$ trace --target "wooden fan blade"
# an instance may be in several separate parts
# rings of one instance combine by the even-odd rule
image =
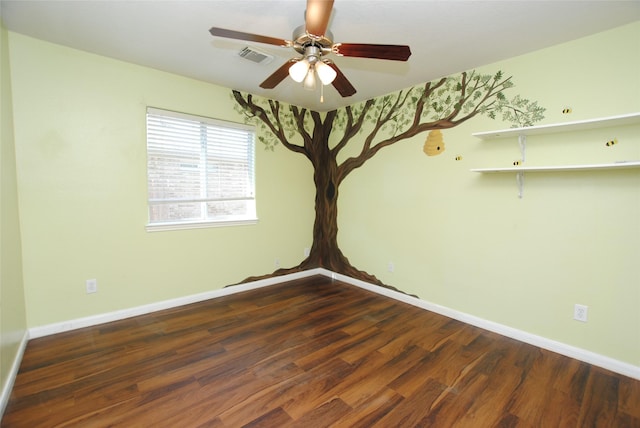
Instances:
[[[268,89],[273,89],[287,77],[289,68],[298,61],[291,59],[285,63],[272,74],[264,81],[259,85],[261,88]]]
[[[347,97],[355,94],[357,91],[337,66],[336,64],[330,61],[326,61],[324,62],[336,71],[337,75],[332,84],[342,97]]]
[[[209,31],[214,36],[256,42],[286,47],[292,45],[289,41],[282,39],[264,36],[232,30],[224,29],[216,27],[212,27]]]
[[[338,43],[332,46],[332,49],[334,53],[341,56],[369,58],[402,61],[407,61],[411,54],[410,47],[405,45],[364,44],[350,43]]]
[[[307,0],[307,5],[305,17],[305,26],[307,33],[319,37],[321,37],[325,35],[328,25],[333,7],[334,0]]]

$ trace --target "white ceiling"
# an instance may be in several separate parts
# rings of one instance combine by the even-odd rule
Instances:
[[[333,33],[335,42],[356,43],[409,44],[413,53],[408,62],[339,57],[331,57],[358,91],[355,95],[343,99],[332,86],[325,87],[325,103],[320,105],[319,91],[310,92],[288,78],[273,90],[262,90],[258,85],[288,59],[297,56],[293,49],[212,37],[207,30],[213,26],[291,40],[293,29],[304,23],[305,0],[163,0],[159,1],[77,0],[0,0],[0,16],[9,30],[70,47],[260,95],[320,111],[325,111],[449,75],[640,20],[640,0],[616,1],[528,1],[336,0],[329,28]],[[240,57],[237,53],[247,45],[275,57],[270,64],[258,64]]]

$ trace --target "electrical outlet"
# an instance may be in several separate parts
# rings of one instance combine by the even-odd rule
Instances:
[[[86,280],[86,293],[88,294],[97,292],[97,279],[90,279]]]
[[[388,271],[389,272],[393,273],[395,270],[395,266],[393,262],[388,262],[388,267],[387,265]]]
[[[588,310],[588,306],[583,305],[579,304],[575,304],[574,307],[574,318],[575,320],[583,322],[587,322]]]
[[[305,258],[309,257],[310,253],[310,248],[304,248],[303,253],[303,254]]]
[[[280,268],[280,261],[277,257],[274,261],[274,264],[275,268]]]

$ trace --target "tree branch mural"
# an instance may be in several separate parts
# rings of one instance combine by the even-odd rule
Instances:
[[[243,282],[320,267],[374,284],[386,286],[374,276],[353,267],[338,246],[338,204],[339,188],[344,179],[385,148],[430,130],[452,128],[480,114],[495,118],[499,115],[516,126],[529,126],[543,118],[544,108],[519,96],[508,100],[503,92],[513,86],[512,79],[499,72],[494,75],[483,75],[472,71],[449,77],[325,113],[321,113],[233,91],[237,107],[247,118],[265,130],[258,139],[271,151],[279,143],[288,149],[305,157],[313,167],[316,192],[315,201],[315,219],[313,227],[313,241],[309,256],[297,266],[262,276],[248,278]],[[351,141],[361,144],[361,149],[339,163],[338,156]]]

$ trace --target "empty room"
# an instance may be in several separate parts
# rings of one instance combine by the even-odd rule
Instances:
[[[266,427],[640,427],[640,1],[366,1],[362,0],[50,1],[0,0],[0,414],[2,427],[107,426]]]

